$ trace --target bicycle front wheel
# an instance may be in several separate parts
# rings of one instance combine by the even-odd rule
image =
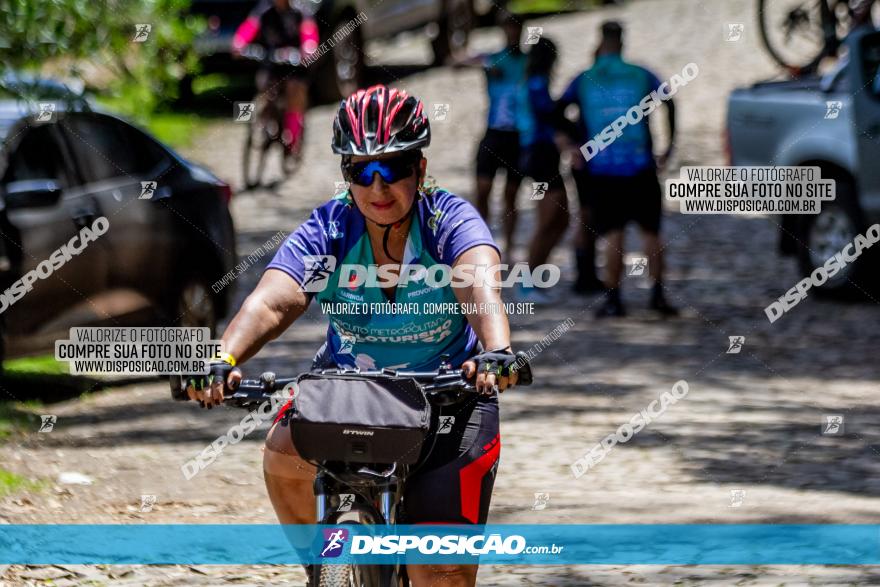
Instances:
[[[836,52],[839,45],[838,16],[835,9],[841,0],[757,0],[759,26],[762,42],[773,59],[786,68],[807,72],[814,71],[823,58]]]

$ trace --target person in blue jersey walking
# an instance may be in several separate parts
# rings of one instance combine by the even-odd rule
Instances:
[[[380,85],[356,92],[340,104],[334,124],[333,151],[341,156],[341,172],[351,189],[318,207],[287,239],[221,337],[225,352],[211,363],[212,381],[189,379],[187,394],[207,407],[220,404],[227,389],[234,389],[243,376],[235,366],[249,359],[301,317],[313,299],[344,309],[329,315],[325,341],[312,363],[315,369],[339,367],[390,368],[419,371],[437,369],[444,354],[455,367],[461,366],[480,392],[457,403],[452,431],[437,435],[417,471],[408,476],[399,523],[486,524],[500,453],[498,393],[517,383],[516,358],[510,346],[510,329],[497,286],[499,253],[486,224],[470,203],[442,189],[425,189],[427,161],[421,150],[430,144],[430,126],[421,101],[403,91]],[[293,447],[289,403],[268,432],[263,459],[264,476],[269,497],[281,524],[316,524],[312,491],[316,468],[301,458]],[[472,587],[476,581],[477,565],[407,565],[408,576],[415,587],[441,584],[456,587]],[[470,265],[494,278],[462,284],[431,285],[424,270],[410,275],[409,268],[435,268],[440,264],[455,270]],[[388,302],[442,309],[455,302],[495,307],[498,311],[462,314],[452,310],[442,312],[378,313],[369,309]],[[377,275],[398,279],[390,283],[367,283],[345,272],[352,266],[377,268]]]
[[[648,70],[623,60],[623,28],[618,22],[608,21],[601,25],[601,38],[593,67],[583,72],[572,81],[559,100],[557,107],[561,113],[569,105],[576,105],[579,111],[578,130],[573,137],[573,170],[581,206],[589,220],[587,230],[593,228],[606,242],[606,299],[596,313],[597,317],[612,317],[626,315],[619,291],[623,268],[623,230],[628,222],[635,221],[642,230],[649,274],[653,281],[650,308],[666,316],[676,315],[678,310],[668,303],[664,294],[662,245],[659,234],[662,214],[662,194],[657,176],[658,166],[663,167],[672,153],[675,130],[675,109],[671,99],[666,100],[670,137],[668,150],[655,159],[651,132],[646,116],[636,124],[628,124],[612,142],[586,160],[579,148],[662,85],[657,76]],[[579,281],[588,282],[593,278],[592,259],[580,258],[579,263]]]
[[[528,248],[528,262],[531,269],[546,263],[553,249],[563,237],[569,222],[568,201],[564,182],[560,174],[560,153],[556,143],[557,128],[560,123],[549,89],[552,71],[557,58],[557,46],[548,38],[542,36],[528,53],[525,84],[520,88],[517,120],[521,150],[521,168],[525,176],[532,178],[531,197],[536,203],[536,218],[535,228]],[[516,291],[521,301],[546,304],[552,301],[548,293],[533,286],[524,285]]]

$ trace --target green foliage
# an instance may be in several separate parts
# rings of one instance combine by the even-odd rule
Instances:
[[[31,480],[6,470],[0,468],[0,497],[10,494],[16,493],[23,490],[28,490],[33,491],[42,489],[45,485],[37,481]]]
[[[193,39],[203,28],[202,20],[185,14],[190,0],[8,0],[0,0],[0,62],[14,70],[56,71],[60,67],[69,75],[89,77],[86,81],[125,100],[132,113],[154,110],[160,101],[175,98],[178,80],[197,67],[197,58],[192,48]],[[136,26],[140,24],[148,24],[152,28],[144,42],[135,42]]]

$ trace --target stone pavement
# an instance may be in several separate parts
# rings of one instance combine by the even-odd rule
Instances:
[[[665,218],[670,299],[684,310],[681,319],[663,321],[646,312],[647,285],[635,276],[624,283],[632,317],[618,322],[597,322],[591,315],[598,298],[575,298],[568,293],[572,267],[568,244],[553,255],[564,274],[555,305],[511,319],[514,345],[528,348],[568,318],[574,326],[535,360],[536,385],[505,393],[502,404],[503,451],[490,522],[503,523],[880,523],[880,443],[875,326],[880,312],[876,303],[839,303],[810,297],[771,326],[762,309],[799,279],[793,262],[775,256],[776,225],[772,218],[669,215]],[[135,384],[51,407],[59,417],[55,433],[28,436],[0,447],[3,466],[28,477],[50,480],[50,490],[0,499],[0,522],[31,522],[268,523],[275,521],[261,482],[259,435],[230,448],[192,484],[182,481],[178,466],[242,416],[239,412],[169,404],[163,384]],[[536,23],[562,48],[556,90],[588,62],[601,19],[616,14],[628,25],[628,55],[667,78],[693,60],[701,74],[677,96],[680,130],[676,165],[723,164],[721,141],[726,95],[734,87],[773,75],[775,70],[758,45],[753,2],[744,0],[648,0],[601,12],[547,18]],[[481,569],[479,585],[781,585],[880,584],[877,567],[669,567],[656,566],[498,567]],[[291,230],[333,191],[339,165],[327,148],[332,107],[318,107],[309,113],[305,171],[278,191],[238,194],[232,206],[240,235],[239,252],[244,257],[278,230]],[[443,186],[469,197],[472,192],[472,160],[485,109],[480,72],[435,68],[406,78],[399,84],[431,103],[450,103],[449,121],[435,124],[428,166]],[[302,582],[302,571],[285,567],[131,567],[8,567],[0,580],[9,584],[98,585],[270,585]],[[688,382],[689,394],[578,480],[571,476],[570,464],[682,378]],[[305,369],[325,329],[318,309],[314,309],[248,365],[249,370],[294,373]],[[189,154],[237,184],[242,126],[217,122]],[[378,55],[417,55],[425,48],[414,37],[374,48]],[[531,202],[522,196],[522,237],[513,257],[522,259],[532,219]],[[80,471],[93,479],[93,485],[76,486],[51,483],[61,471]],[[844,414],[844,435],[820,435],[824,414]],[[727,23],[747,23],[742,42],[725,42]],[[259,271],[253,268],[238,280],[238,300],[253,287]],[[496,47],[500,37],[491,31],[478,34],[475,47]],[[142,494],[156,494],[158,504],[148,514],[137,511]],[[745,336],[742,352],[728,355],[728,336]],[[547,508],[534,512],[535,493],[549,493]],[[635,233],[628,238],[628,250],[635,253],[640,247]]]

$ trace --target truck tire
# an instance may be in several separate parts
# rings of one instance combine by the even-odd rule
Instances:
[[[443,65],[450,56],[460,55],[466,50],[469,36],[474,27],[475,19],[473,0],[445,0],[442,18],[437,22],[438,28],[437,35],[432,39],[433,65]]]
[[[802,226],[799,232],[798,257],[800,273],[805,276],[810,275],[816,267],[821,266],[853,240],[859,234],[864,234],[867,224],[857,201],[856,190],[853,182],[850,178],[833,177],[836,181],[836,197],[834,201],[822,203],[821,213],[803,217]],[[817,294],[835,297],[852,297],[865,292],[869,284],[867,268],[876,257],[870,249],[866,249],[854,262],[848,263],[821,285],[814,287]]]

